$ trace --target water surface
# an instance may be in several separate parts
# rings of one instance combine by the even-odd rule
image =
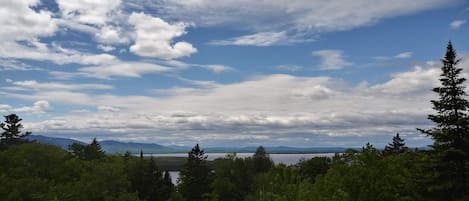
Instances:
[[[330,157],[334,156],[335,153],[315,153],[313,154],[269,154],[271,158],[275,164],[279,164],[282,163],[288,165],[293,165],[297,163],[302,159],[309,159],[315,157]],[[168,154],[152,154],[153,157],[187,157],[188,153],[170,153]],[[219,158],[225,157],[228,153],[207,153],[207,159],[209,160],[213,160]],[[169,171],[170,175],[174,184],[176,184],[177,180],[179,177],[179,171]],[[250,157],[254,154],[252,153],[237,153],[236,156],[242,158]]]

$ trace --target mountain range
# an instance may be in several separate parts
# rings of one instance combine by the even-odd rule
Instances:
[[[165,146],[153,143],[146,143],[124,142],[109,140],[98,141],[105,153],[124,153],[128,151],[135,154],[140,153],[141,149],[145,154],[153,153],[151,154],[170,153],[186,153],[190,151],[192,147],[178,146]],[[343,152],[348,148],[340,147],[317,147],[305,148],[282,146],[276,146],[274,147],[265,147],[266,151],[270,153],[338,153]],[[59,146],[64,149],[68,149],[69,145],[74,143],[87,144],[87,143],[73,139],[65,138],[52,137],[40,135],[30,135],[26,139],[46,144],[50,144]],[[254,153],[257,147],[251,146],[253,147],[207,147],[203,149],[207,153],[230,153],[234,152],[239,153]]]

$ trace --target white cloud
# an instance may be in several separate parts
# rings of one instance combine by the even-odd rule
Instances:
[[[80,76],[91,77],[103,79],[108,79],[112,77],[139,77],[143,74],[150,73],[157,73],[168,72],[172,70],[171,68],[155,64],[139,62],[120,62],[118,63],[98,66],[94,66],[79,68],[78,70],[79,72],[75,75]]]
[[[3,43],[0,47],[0,57],[14,59],[28,59],[40,61],[51,61],[55,63],[60,65],[74,63],[88,65],[92,64],[95,65],[101,64],[112,63],[119,60],[114,56],[109,54],[94,54],[79,52],[75,50],[67,49],[59,47],[53,47],[53,49],[47,47],[43,48],[33,47],[24,46],[17,43],[10,43],[6,42],[8,43]]]
[[[107,112],[119,112],[120,110],[119,108],[108,106],[98,106],[98,110],[100,111]]]
[[[20,59],[47,60],[59,63],[72,63],[87,62],[95,55],[85,54],[80,54],[76,52],[73,55],[62,51],[58,49],[52,51],[47,44],[40,42],[39,38],[44,37],[49,37],[54,35],[58,29],[56,20],[51,12],[44,10],[35,10],[31,8],[39,5],[40,1],[36,0],[14,1],[9,1],[1,0],[2,7],[0,9],[0,57],[10,59],[9,61],[14,61],[14,59]],[[99,59],[103,59],[101,56]]]
[[[31,9],[41,4],[39,0],[12,1],[3,1],[0,10],[0,59],[3,58],[13,61],[16,59],[24,59],[40,61],[51,61],[60,65],[74,63],[86,65],[95,65],[111,63],[117,61],[115,56],[107,54],[96,54],[78,51],[74,49],[67,49],[62,47],[54,42],[48,43],[41,42],[40,38],[50,37],[54,36],[58,31],[69,31],[65,29],[58,28],[71,28],[92,34],[96,34],[97,39],[105,43],[122,43],[127,41],[126,37],[119,36],[119,42],[112,33],[117,31],[112,26],[105,23],[119,23],[117,22],[110,22],[113,18],[114,14],[119,10],[120,1],[111,0],[94,2],[88,1],[79,1],[59,0],[58,3],[61,15],[57,15],[43,9],[39,10]],[[25,70],[29,68],[18,66],[17,70]],[[11,71],[11,65],[8,65]]]
[[[48,98],[57,103],[99,108],[97,112],[72,113],[62,116],[56,116],[49,120],[28,124],[30,129],[40,132],[75,132],[85,128],[89,131],[100,131],[100,133],[112,133],[118,130],[125,131],[119,134],[119,138],[125,140],[136,140],[131,133],[136,134],[146,139],[169,143],[170,139],[185,139],[184,143],[190,143],[208,136],[206,143],[222,143],[226,137],[243,139],[247,136],[263,138],[274,135],[267,141],[253,141],[259,143],[281,144],[277,139],[291,139],[296,143],[306,143],[303,139],[310,139],[315,142],[328,143],[326,139],[344,138],[346,144],[356,142],[358,138],[369,139],[373,138],[389,140],[387,136],[399,131],[418,138],[415,128],[429,126],[425,116],[431,112],[429,100],[433,98],[431,90],[433,83],[429,79],[437,80],[438,70],[432,67],[426,67],[396,74],[387,82],[373,86],[361,85],[351,85],[340,80],[326,77],[299,77],[288,75],[269,75],[256,77],[239,83],[225,84],[211,83],[210,87],[194,88],[174,88],[163,90],[164,96],[153,97],[145,96],[92,95],[84,93],[57,90],[47,91],[37,91],[31,94],[0,93],[3,97],[38,100]],[[294,141],[298,137],[301,141]]]
[[[50,109],[50,105],[48,101],[42,100],[38,100],[40,101],[36,101],[33,106],[22,107],[13,109],[11,109],[11,111],[16,112],[23,112],[36,114],[40,113],[44,113],[48,110]]]
[[[0,71],[22,71],[39,70],[43,70],[40,68],[34,67],[30,65],[23,63],[17,60],[9,59],[0,59]]]
[[[417,93],[415,94],[427,93],[434,87],[438,86],[439,82],[437,79],[441,71],[437,68],[427,68],[425,69],[420,66],[417,66],[411,71],[393,74],[391,80],[385,83],[376,85],[371,89],[376,89],[382,92],[392,94]]]
[[[280,70],[290,71],[293,72],[301,70],[303,68],[302,66],[294,65],[279,65],[275,67]]]
[[[82,0],[56,0],[62,15],[62,18],[83,24],[102,25],[106,24],[113,12],[116,12],[117,8],[119,8],[121,1],[119,0],[102,0],[98,1]]]
[[[126,44],[130,42],[129,34],[127,29],[125,20],[127,19],[127,15],[122,11],[121,0],[107,0],[97,1],[81,0],[77,1],[69,0],[58,0],[57,3],[59,7],[61,16],[57,21],[61,26],[87,33],[95,37],[96,41],[105,44]]]
[[[321,58],[322,60],[321,69],[326,70],[336,70],[341,69],[345,67],[353,65],[352,63],[345,60],[343,55],[343,51],[339,50],[321,50],[317,51],[314,51],[312,54]]]
[[[4,104],[0,104],[0,113],[5,113],[9,112],[12,108],[10,105]]]
[[[38,91],[45,90],[69,90],[73,91],[78,90],[102,90],[113,89],[113,86],[109,85],[99,84],[68,84],[56,82],[49,82],[41,83],[34,80],[28,80],[24,81],[14,81],[10,83],[15,86],[11,87],[3,87],[4,89],[17,90],[34,90]]]
[[[109,44],[120,44],[124,43],[124,44],[129,42],[129,39],[123,35],[125,34],[120,30],[119,29],[119,28],[111,26],[105,26],[101,28],[101,30],[97,33],[95,35],[97,40],[102,43]]]
[[[266,46],[277,45],[297,43],[302,42],[308,41],[310,40],[296,38],[288,35],[284,30],[280,32],[261,32],[249,35],[246,35],[232,38],[223,40],[218,40],[210,41],[209,44],[214,45],[228,45],[249,46]]]
[[[57,29],[57,25],[52,17],[52,13],[48,11],[42,10],[36,11],[31,8],[40,4],[39,0],[29,0],[17,1],[1,0],[0,3],[2,6],[0,9],[0,34],[1,42],[28,41],[36,41],[38,37],[50,36],[54,34]]]
[[[256,34],[246,36],[242,36],[224,40],[215,41],[215,44],[231,45],[257,45],[263,46],[282,43],[278,40],[295,38],[298,34],[303,35],[303,39],[309,39],[312,35],[322,32],[346,30],[374,24],[384,19],[411,14],[447,5],[460,0],[415,0],[410,3],[405,0],[377,0],[372,3],[368,0],[343,1],[339,0],[326,1],[316,0],[295,0],[291,1],[277,0],[267,1],[233,0],[222,1],[206,0],[189,1],[171,0],[164,1],[149,1],[145,7],[157,10],[163,18],[171,20],[180,20],[188,22],[193,22],[198,26],[223,26],[227,25]],[[277,34],[287,30],[287,35]],[[258,35],[269,35],[264,38]]]
[[[135,27],[136,37],[135,43],[130,47],[130,51],[140,56],[149,57],[153,57],[163,59],[171,59],[189,56],[198,51],[190,44],[184,41],[173,43],[173,39],[181,36],[185,34],[185,29],[187,25],[183,23],[170,24],[159,18],[150,16],[143,13],[132,13],[129,18],[129,23]]]
[[[80,67],[74,72],[52,71],[48,73],[56,79],[63,80],[68,80],[78,78],[85,78],[108,79],[112,79],[116,77],[126,77],[137,78],[144,74],[155,73],[164,73],[179,70],[176,68],[150,63],[142,62],[134,62],[118,61],[112,63],[100,65]]]
[[[42,61],[51,61],[61,65],[70,63],[87,64],[93,64],[94,65],[106,63],[117,60],[114,56],[107,54],[97,54],[85,53],[74,50],[63,48],[54,43],[47,44],[40,41],[39,38],[53,36],[59,29],[58,24],[64,25],[66,20],[54,18],[53,13],[45,10],[35,10],[31,8],[39,5],[40,1],[36,0],[14,1],[9,1],[1,0],[2,7],[0,9],[0,58],[5,58],[8,60],[2,59],[3,67],[7,66],[11,70],[11,64],[20,64],[14,59],[28,59]],[[89,6],[93,2],[87,2],[70,1],[60,0],[59,4],[67,16],[81,22],[85,20],[91,20],[91,23],[100,23],[105,21],[100,17],[99,10],[104,8],[98,7]],[[32,69],[23,65],[18,65],[16,70],[23,70]],[[74,6],[79,8],[73,9]]]
[[[67,63],[71,63],[90,64],[95,64],[95,65],[99,64],[103,64],[112,63],[117,61],[117,59],[115,56],[108,54],[85,55],[76,54],[72,55],[67,56],[69,57],[63,58],[66,60],[62,61],[58,60],[54,62],[56,62],[60,64],[62,62]]]
[[[400,53],[394,56],[395,58],[404,59],[411,58],[413,53],[411,52],[404,52]]]
[[[292,92],[293,96],[298,97],[304,97],[309,98],[313,100],[320,100],[329,98],[333,93],[334,92],[330,89],[324,86],[320,85],[315,85],[317,86],[314,86],[305,90],[306,89],[293,90]]]
[[[116,49],[114,46],[111,46],[99,44],[97,47],[97,48],[102,50],[106,52],[112,51]]]
[[[201,66],[210,70],[215,73],[220,73],[228,71],[232,71],[234,69],[230,67],[225,65],[203,65]]]
[[[37,11],[31,8],[39,5],[40,1],[36,0],[14,1],[1,0],[0,3],[2,6],[0,9],[0,58],[16,59],[17,58],[29,58],[31,54],[37,54],[37,52],[44,51],[47,49],[47,45],[39,41],[39,37],[46,37],[53,36],[58,29],[58,27],[52,13],[42,9]]]
[[[54,20],[57,24],[57,25],[63,29],[63,31],[75,30],[80,32],[87,33],[91,35],[94,35],[99,32],[99,28],[95,26],[87,24],[83,24],[78,22],[73,21],[60,18],[55,18]]]
[[[466,20],[455,20],[451,22],[449,26],[451,26],[449,27],[455,29],[459,28],[466,23]]]
[[[59,80],[69,80],[80,77],[87,77],[87,75],[86,73],[76,72],[72,72],[54,71],[50,71],[49,73],[52,77],[53,78]]]

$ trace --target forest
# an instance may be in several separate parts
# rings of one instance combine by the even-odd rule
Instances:
[[[240,158],[234,153],[210,162],[199,143],[189,152],[186,162],[180,171],[180,177],[177,185],[173,185],[168,171],[164,171],[152,157],[134,156],[130,153],[109,155],[102,150],[98,141],[94,140],[89,144],[72,144],[67,151],[56,146],[33,142],[23,139],[31,133],[22,131],[21,118],[15,114],[7,115],[0,125],[2,129],[0,145],[0,200],[7,201],[175,201],[379,201],[469,201],[469,103],[465,93],[466,80],[458,64],[459,60],[450,41],[441,65],[440,86],[433,89],[439,98],[431,101],[434,113],[427,116],[433,123],[433,128],[417,128],[418,131],[432,139],[434,143],[427,149],[421,150],[407,147],[403,138],[396,134],[384,149],[378,149],[368,142],[361,150],[349,150],[331,157],[319,157],[303,160],[294,165],[274,164],[265,149],[260,145],[252,157]]]

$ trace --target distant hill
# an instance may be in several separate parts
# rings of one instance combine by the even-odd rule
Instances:
[[[111,153],[124,153],[128,151],[132,153],[138,153],[142,150],[145,153],[173,153],[178,151],[175,149],[157,144],[141,143],[126,142],[112,141],[107,140],[105,141],[101,141],[99,142],[101,146],[106,152]]]
[[[39,143],[56,145],[64,149],[68,149],[68,146],[74,143],[87,144],[85,143],[80,141],[67,138],[50,137],[39,135],[30,135],[26,137],[26,139],[39,142]]]
[[[142,149],[144,153],[152,153],[156,154],[161,153],[186,153],[190,151],[192,147],[178,146],[167,146],[151,143],[145,143],[123,142],[109,140],[99,141],[99,142],[104,151],[108,153],[124,153],[129,150],[131,153],[138,154]],[[265,147],[266,151],[270,153],[287,153],[291,154],[298,153],[338,153],[343,152],[348,148],[338,147],[319,147],[303,148],[283,146],[277,146],[273,147]],[[65,138],[50,137],[39,135],[31,135],[26,138],[30,140],[35,140],[40,143],[56,145],[68,150],[68,146],[74,143],[87,144],[87,143],[76,140]],[[203,148],[206,153],[254,153],[257,147],[207,147]]]
[[[99,142],[103,150],[108,153],[124,153],[129,150],[131,153],[139,153],[141,149],[146,153],[173,153],[178,151],[174,149],[157,144],[141,143],[122,142],[106,140],[107,141],[101,141]],[[36,141],[40,143],[56,145],[64,149],[68,149],[68,146],[74,143],[89,144],[81,141],[66,138],[50,137],[39,135],[29,135],[27,139]]]

